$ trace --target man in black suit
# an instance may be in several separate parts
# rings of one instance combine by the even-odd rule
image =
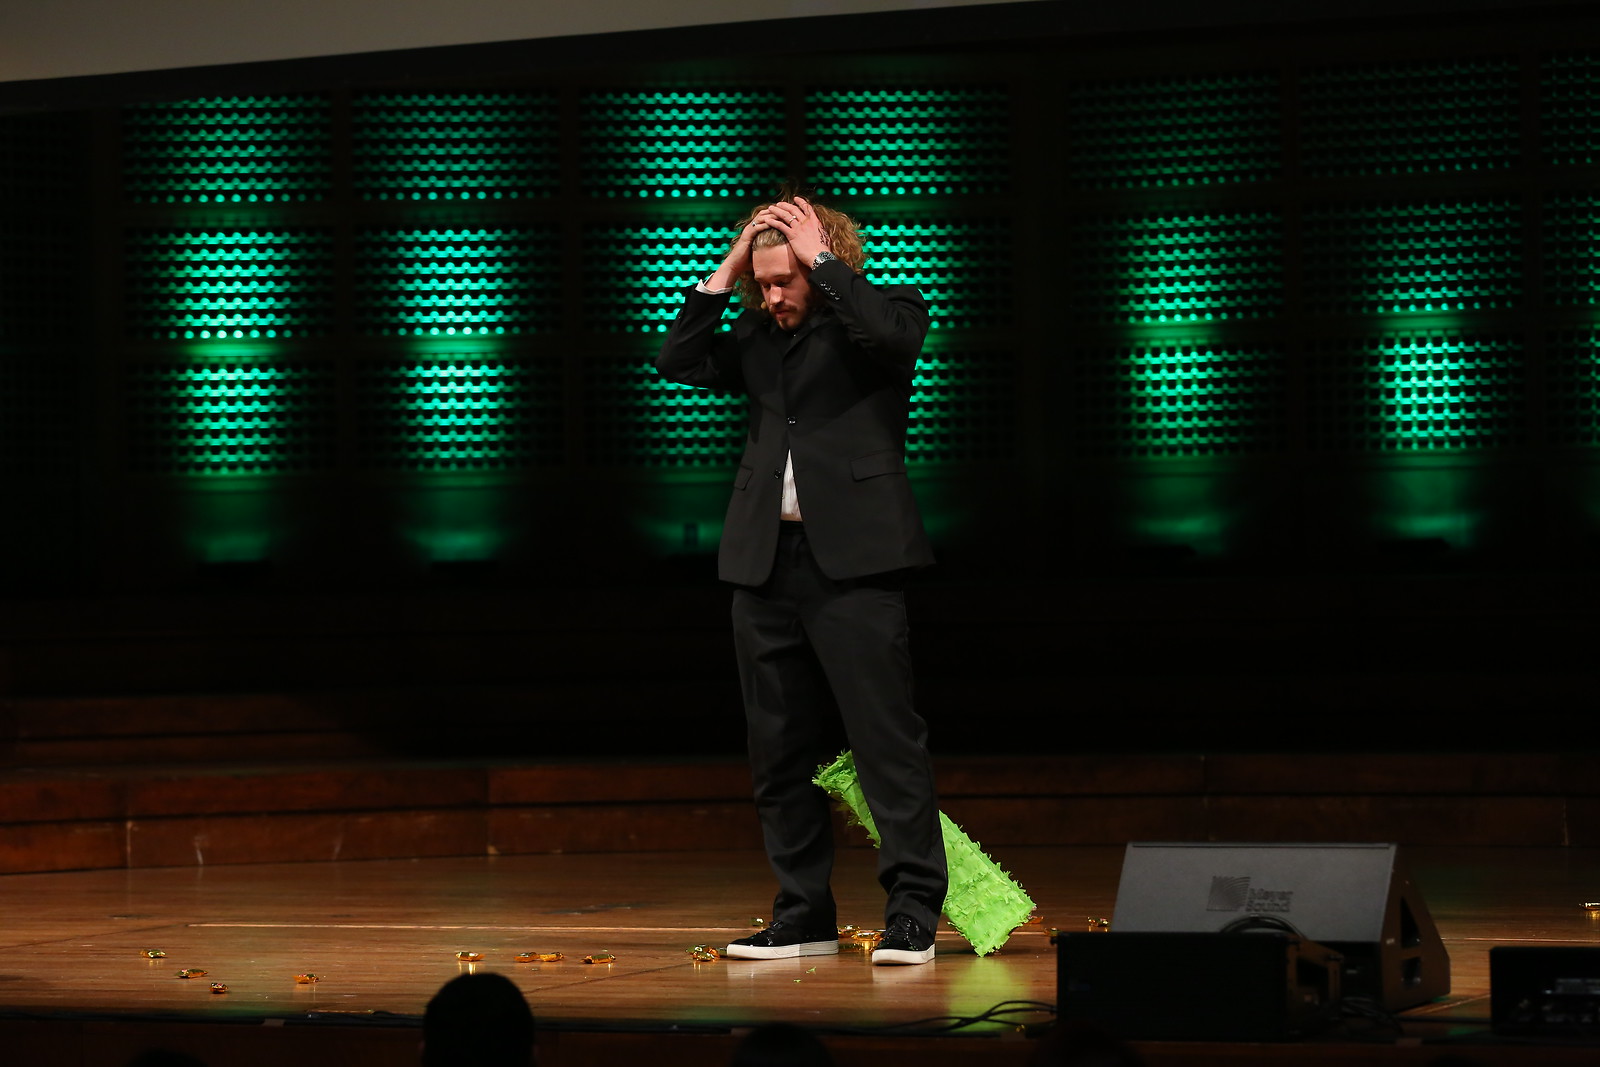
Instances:
[[[756,801],[769,860],[779,884],[770,926],[726,947],[730,958],[765,959],[837,953],[837,917],[830,884],[834,848],[828,799],[811,779],[827,758],[825,730],[835,712],[842,721],[880,840],[879,880],[887,892],[885,932],[872,958],[878,964],[921,964],[930,960],[948,878],[924,722],[915,711],[902,574],[934,560],[905,469],[905,437],[914,367],[930,322],[926,304],[915,288],[876,288],[860,274],[865,258],[854,222],[842,214],[792,195],[746,216],[721,266],[689,292],[656,361],[667,379],[747,395],[751,419],[719,550],[719,576],[736,586],[732,614]],[[745,309],[728,332],[717,329],[729,294],[738,288]]]

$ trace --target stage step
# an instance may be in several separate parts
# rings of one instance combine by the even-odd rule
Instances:
[[[743,759],[711,756],[702,759],[498,761],[396,760],[32,768],[0,772],[0,873],[275,862],[540,853],[761,848]],[[1130,841],[1392,841],[1408,845],[1600,846],[1600,758],[1578,754],[1297,755],[1224,753],[1208,755],[950,756],[937,759],[942,809],[986,849],[1019,845],[1121,844]],[[850,829],[843,840],[867,848],[865,834]]]

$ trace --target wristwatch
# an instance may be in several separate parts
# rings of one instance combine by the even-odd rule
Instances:
[[[837,260],[837,257],[829,251],[825,250],[818,253],[811,263],[811,269],[813,270],[825,263]]]

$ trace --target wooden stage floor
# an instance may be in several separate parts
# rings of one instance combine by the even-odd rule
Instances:
[[[743,936],[770,900],[771,887],[762,857],[743,851],[555,855],[194,867],[11,875],[0,878],[0,1038],[14,1063],[122,1066],[142,1047],[178,1048],[220,1064],[413,1064],[424,1004],[441,984],[471,966],[507,973],[523,988],[539,1020],[543,1067],[614,1062],[723,1063],[743,1029],[771,1019],[798,1022],[821,1030],[841,1064],[865,1063],[909,1047],[922,1063],[1025,1063],[1056,1000],[1056,959],[1047,929],[1084,930],[1090,918],[1111,918],[1122,858],[1121,847],[1011,847],[997,858],[1035,898],[1042,923],[1020,929],[1000,953],[979,959],[958,935],[942,929],[935,963],[913,968],[872,968],[862,952],[790,961],[692,961],[688,949]],[[1488,951],[1498,944],[1600,945],[1600,919],[1581,905],[1600,898],[1600,851],[1572,849],[1417,849],[1405,851],[1412,874],[1450,952],[1454,990],[1446,999],[1402,1014],[1398,1032],[1360,1020],[1311,1039],[1266,1045],[1140,1041],[1148,1064],[1433,1062],[1448,1052],[1485,1064],[1597,1063],[1600,1048],[1510,1042],[1489,1033]],[[836,878],[841,922],[876,928],[882,922],[870,848],[843,848]],[[1152,1011],[1207,975],[1152,976]],[[527,951],[564,953],[562,962],[518,964],[513,957]],[[583,956],[613,953],[612,963],[584,964]],[[460,963],[460,951],[482,953],[482,963]],[[177,978],[183,968],[205,969],[202,978]]]

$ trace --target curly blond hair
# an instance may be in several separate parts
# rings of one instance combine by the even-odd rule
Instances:
[[[863,273],[867,257],[857,224],[850,216],[805,197],[821,224],[827,249],[858,274]],[[738,298],[743,306],[759,309],[766,305],[751,273],[745,273],[735,282]],[[774,247],[787,243],[787,239],[780,231],[770,228],[759,232],[753,238],[752,249]],[[751,209],[737,224],[736,233],[743,230],[768,203]],[[794,193],[784,192],[776,203],[793,203]]]

